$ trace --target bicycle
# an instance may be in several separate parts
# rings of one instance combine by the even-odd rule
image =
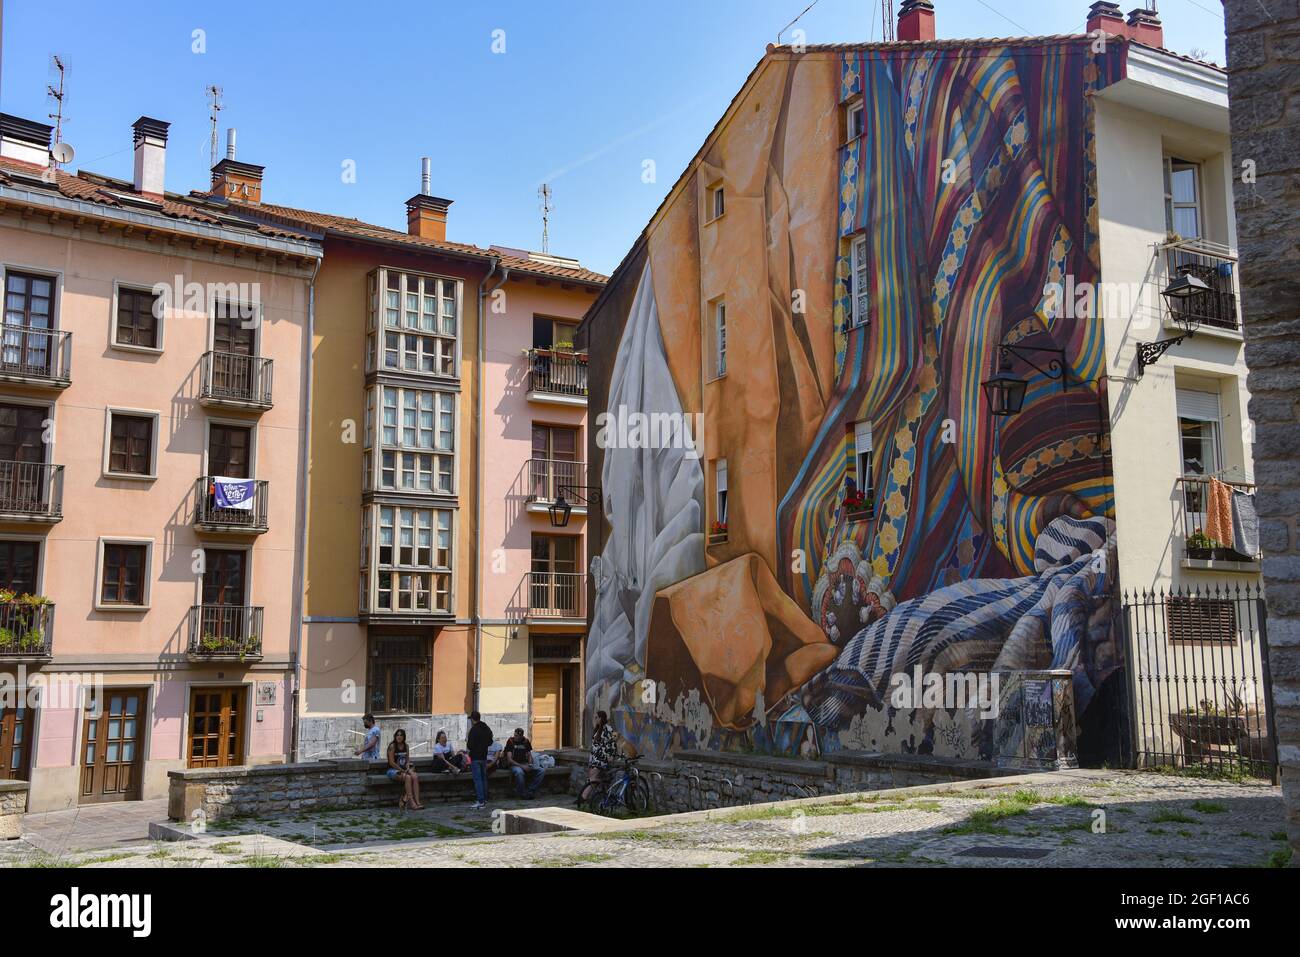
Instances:
[[[578,807],[599,813],[613,813],[621,808],[633,814],[642,814],[648,812],[650,805],[650,793],[648,785],[641,777],[636,764],[641,756],[623,758],[620,769],[612,776],[607,770],[597,781],[588,782],[581,790],[578,797]]]

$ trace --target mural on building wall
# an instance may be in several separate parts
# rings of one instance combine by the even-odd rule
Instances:
[[[620,731],[645,753],[695,746],[810,755],[843,748],[991,759],[994,728],[973,708],[897,707],[890,690],[898,674],[985,674],[1048,668],[1069,670],[1082,734],[1089,735],[1101,690],[1118,674],[1113,504],[1107,458],[1102,321],[1065,310],[1045,289],[1098,282],[1097,205],[1090,94],[1121,76],[1124,50],[1073,40],[914,50],[880,47],[776,60],[752,82],[753,116],[724,128],[647,235],[642,256],[616,281],[636,284],[625,316],[608,384],[607,412],[704,413],[705,447],[604,448],[601,481],[610,533],[593,569],[597,592],[588,649],[588,708],[609,708]],[[1012,417],[992,417],[980,384],[995,372],[1000,343],[1064,350],[1069,386],[1016,359],[1014,374],[1029,381],[1023,409]],[[705,305],[726,293],[728,373],[710,383],[700,370],[711,343]],[[727,541],[711,540],[709,457],[728,459]],[[728,221],[704,224],[702,186],[725,183]],[[864,134],[844,145],[836,128],[842,106],[861,98]]]

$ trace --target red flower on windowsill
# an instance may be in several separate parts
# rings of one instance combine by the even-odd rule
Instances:
[[[720,535],[726,535],[728,531],[728,526],[726,522],[720,521],[713,521],[710,527],[710,534],[715,536]]]
[[[864,513],[871,513],[873,509],[873,499],[860,490],[853,489],[846,493],[843,503],[846,511],[851,514]]]

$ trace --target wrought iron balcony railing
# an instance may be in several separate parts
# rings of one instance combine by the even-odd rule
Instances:
[[[1209,538],[1205,531],[1210,504],[1210,478],[1206,476],[1186,476],[1178,479],[1179,493],[1183,516],[1183,533],[1185,557],[1194,560],[1212,560],[1242,562],[1258,561],[1258,555],[1244,555],[1234,550],[1232,542],[1220,542]],[[1255,486],[1250,483],[1219,480],[1235,491],[1253,493]]]
[[[586,463],[569,460],[534,458],[528,461],[527,468],[528,485],[527,486],[527,502],[547,503],[554,502],[559,496],[562,489],[583,488],[586,484]],[[574,502],[574,493],[566,490],[566,497],[570,502]]]
[[[6,324],[0,327],[0,379],[61,389],[70,385],[71,347],[71,333],[60,330]]]
[[[586,574],[577,572],[546,572],[532,571],[527,576],[524,599],[527,604],[527,614],[529,618],[552,619],[586,619]]]
[[[192,606],[190,612],[190,633],[188,654],[195,657],[208,658],[236,658],[242,660],[262,657],[262,642],[263,606],[206,604]]]
[[[202,379],[199,400],[205,404],[264,409],[272,407],[272,384],[273,360],[264,357],[217,351],[210,351],[203,354],[201,365]]]
[[[528,351],[529,371],[529,392],[545,395],[562,396],[586,400],[588,393],[588,358],[586,353],[571,352],[535,348]]]
[[[44,659],[52,657],[52,636],[55,605],[45,600],[25,595],[0,602],[0,659]]]
[[[62,520],[63,466],[10,460],[0,460],[0,519],[17,521],[54,523]]]
[[[217,476],[208,475],[198,478],[195,488],[196,508],[194,523],[196,527],[204,531],[249,534],[260,534],[268,531],[268,510],[269,482],[262,480],[247,480],[251,485],[251,496],[246,494],[241,501],[235,501],[236,497],[245,492],[244,487],[227,484],[220,491],[217,487]]]
[[[1170,306],[1170,317],[1179,323],[1202,324],[1211,327],[1236,331],[1241,328],[1234,279],[1237,262],[1227,251],[1198,242],[1184,242],[1163,247],[1169,282],[1181,275],[1191,275],[1205,283],[1210,289],[1192,295]]]

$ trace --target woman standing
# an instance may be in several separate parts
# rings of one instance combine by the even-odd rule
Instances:
[[[593,800],[599,792],[598,784],[606,777],[613,762],[618,757],[617,736],[609,723],[607,713],[602,710],[597,712],[593,732],[588,771],[588,782],[583,788],[578,798],[579,805]]]
[[[406,793],[399,802],[399,808],[404,810],[409,807],[416,810],[424,809],[419,799],[419,784],[418,777],[410,757],[404,730],[400,729],[395,731],[393,739],[388,748],[388,759],[389,767],[386,772],[388,779],[402,782]]]

